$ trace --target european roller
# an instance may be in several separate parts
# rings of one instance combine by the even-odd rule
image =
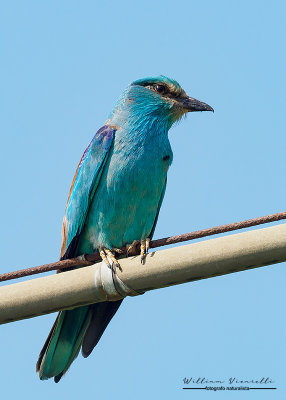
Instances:
[[[201,111],[213,111],[212,107],[187,95],[177,82],[164,76],[139,79],[129,85],[118,101],[104,126],[99,129],[84,152],[76,171],[69,194],[63,222],[62,233],[61,259],[71,258],[83,254],[99,251],[102,258],[114,271],[119,266],[115,250],[125,246],[131,254],[136,243],[140,243],[142,261],[148,251],[149,242],[153,235],[166,187],[167,175],[173,156],[167,133],[172,125],[188,112]],[[55,382],[59,382],[81,350],[83,357],[88,357],[100,339],[104,331],[121,304],[122,300],[112,302],[104,302],[59,312],[55,322],[39,356],[37,370],[42,380],[54,377]]]

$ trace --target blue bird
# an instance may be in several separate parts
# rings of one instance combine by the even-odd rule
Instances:
[[[129,85],[118,101],[104,126],[99,129],[83,154],[75,174],[70,190],[63,222],[62,236],[61,259],[71,258],[86,253],[100,252],[102,259],[113,264],[111,268],[120,267],[113,252],[125,245],[131,254],[137,242],[141,242],[141,259],[143,260],[148,251],[149,241],[153,235],[162,201],[165,193],[168,169],[172,162],[173,155],[168,138],[168,132],[172,125],[188,112],[199,111],[213,111],[212,107],[187,95],[177,82],[164,76],[139,79]],[[112,302],[104,302],[59,312],[55,322],[39,356],[37,370],[42,380],[53,377],[56,383],[66,372],[81,349],[83,357],[88,357],[98,342],[107,326],[123,300]]]

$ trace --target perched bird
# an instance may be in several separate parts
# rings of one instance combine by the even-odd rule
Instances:
[[[177,82],[164,76],[139,79],[130,84],[120,98],[104,126],[99,129],[83,154],[75,174],[70,190],[63,222],[62,237],[61,259],[71,258],[83,254],[99,251],[104,261],[111,263],[114,270],[119,265],[114,255],[115,249],[125,246],[132,252],[137,241],[141,242],[141,254],[142,260],[148,251],[149,240],[153,235],[166,186],[167,172],[173,157],[168,137],[168,132],[172,125],[188,112],[199,111],[213,111],[212,107],[187,95]],[[66,372],[81,349],[84,357],[89,356],[101,337],[108,324],[118,309],[122,300],[112,302],[104,302],[59,312],[55,322],[40,354],[37,364],[37,369],[41,380],[53,377],[56,383]]]

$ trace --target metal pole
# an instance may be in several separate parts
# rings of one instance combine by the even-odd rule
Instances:
[[[132,294],[132,291],[141,292],[192,281],[268,265],[286,261],[286,223],[270,227],[222,237],[165,250],[150,253],[147,257],[145,265],[141,265],[139,256],[120,260],[122,271],[117,271],[118,278],[127,286],[125,292]],[[71,271],[0,287],[0,324],[6,323],[83,305],[109,300],[115,300],[125,297],[121,290],[117,291],[113,284],[111,271],[100,263],[81,268]]]

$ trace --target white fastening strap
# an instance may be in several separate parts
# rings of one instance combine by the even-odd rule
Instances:
[[[118,300],[127,296],[136,296],[144,293],[145,292],[140,293],[127,286],[107,264],[103,260],[98,266],[95,271],[95,283],[96,287],[101,287],[105,295],[107,301],[114,301]]]

